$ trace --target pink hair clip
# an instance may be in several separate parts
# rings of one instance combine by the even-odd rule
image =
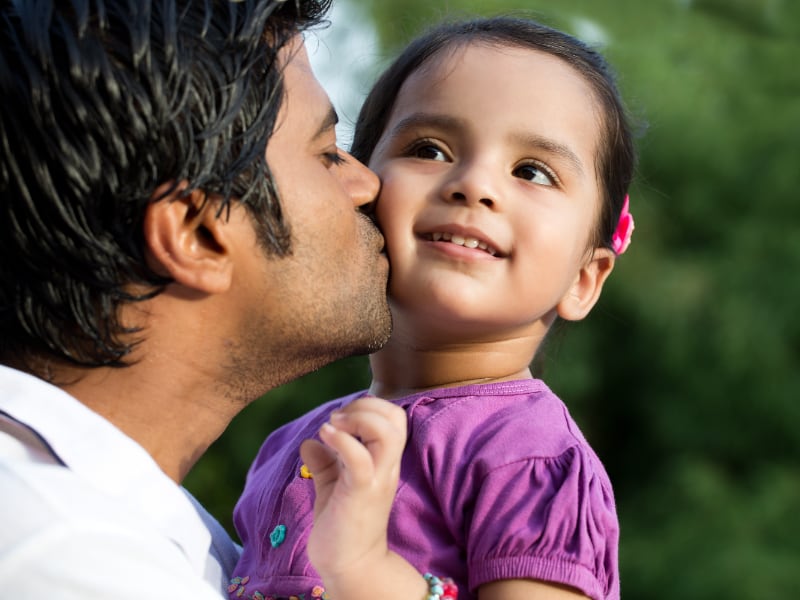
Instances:
[[[616,255],[620,255],[624,253],[630,244],[632,233],[634,229],[634,220],[629,210],[629,197],[627,194],[625,199],[616,229],[612,237],[612,249]]]

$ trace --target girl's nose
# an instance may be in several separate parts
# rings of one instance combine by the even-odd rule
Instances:
[[[489,169],[483,166],[465,164],[453,170],[450,178],[446,181],[441,190],[443,199],[449,202],[458,202],[468,204],[481,204],[489,208],[496,208],[499,197],[496,179],[490,174]]]

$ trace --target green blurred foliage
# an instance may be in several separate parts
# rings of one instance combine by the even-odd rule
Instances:
[[[518,2],[483,0],[375,0],[361,3],[376,22],[386,58],[427,24],[446,17],[507,12],[526,14],[598,45],[618,71],[621,88],[636,121],[642,125],[638,177],[631,191],[636,230],[630,251],[622,258],[597,307],[585,322],[556,328],[540,358],[545,379],[563,397],[606,464],[614,482],[622,526],[621,559],[623,592],[626,598],[751,599],[796,597],[800,582],[800,322],[795,316],[800,290],[800,3],[794,0],[526,0],[522,13]],[[363,387],[369,379],[365,358],[355,358],[335,365],[273,392],[246,410],[191,474],[186,484],[226,524],[245,470],[263,437],[274,427],[323,400]]]

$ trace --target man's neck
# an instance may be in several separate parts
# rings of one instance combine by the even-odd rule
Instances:
[[[221,396],[214,395],[214,383],[204,380],[187,381],[192,375],[165,364],[154,366],[144,360],[127,368],[63,369],[56,374],[56,384],[78,400],[110,422],[145,449],[165,473],[177,483],[181,482],[195,463],[224,430],[240,408],[229,402],[221,402]]]

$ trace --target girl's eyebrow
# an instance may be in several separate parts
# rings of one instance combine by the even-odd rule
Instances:
[[[463,127],[464,123],[462,120],[448,115],[422,112],[416,112],[402,119],[391,129],[390,136],[394,137],[410,129],[427,127],[434,128],[446,131],[454,131]]]
[[[552,139],[534,134],[515,132],[511,137],[513,142],[521,146],[534,148],[556,155],[565,159],[579,175],[584,176],[584,167],[578,155],[568,146]]]

